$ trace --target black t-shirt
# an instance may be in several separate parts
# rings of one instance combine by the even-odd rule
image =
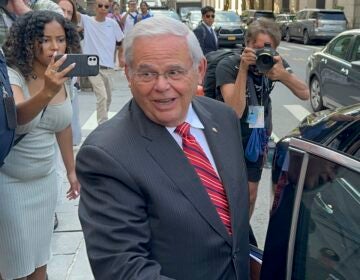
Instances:
[[[263,75],[255,75],[252,71],[248,71],[248,77],[253,79],[254,87],[256,93],[258,104],[264,106],[264,110],[265,118],[270,117],[270,122],[266,124],[266,128],[270,135],[272,130],[271,119],[271,101],[270,94],[274,86],[274,82],[267,78]],[[220,86],[227,84],[235,84],[235,83],[239,69],[240,59],[240,55],[232,55],[221,60],[216,68],[216,88],[220,91]],[[250,129],[247,121],[249,98],[249,91],[247,86],[246,99],[247,103],[243,114],[240,120],[241,122],[242,135],[244,144],[247,144],[248,139],[250,136],[252,129]],[[283,59],[283,65],[285,69],[291,73],[292,71],[288,63]]]

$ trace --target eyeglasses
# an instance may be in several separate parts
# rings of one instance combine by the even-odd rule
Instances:
[[[211,18],[215,18],[215,14],[206,14],[205,16],[206,18],[210,18],[211,16]]]
[[[110,6],[108,5],[100,4],[96,5],[99,7],[97,8],[103,8],[104,6],[105,9],[109,9]]]
[[[188,73],[190,69],[189,70],[183,69],[175,69],[171,70],[168,70],[161,74],[161,73],[156,72],[144,71],[134,72],[134,77],[136,81],[143,83],[151,83],[156,81],[159,77],[160,76],[164,76],[165,80],[166,78],[168,82],[174,82],[182,80]]]

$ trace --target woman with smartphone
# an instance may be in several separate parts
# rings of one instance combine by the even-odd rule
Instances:
[[[55,54],[76,53],[80,50],[78,34],[74,26],[64,19],[62,15],[49,11],[32,11],[22,16],[13,24],[8,38],[3,47],[4,53],[7,60],[9,76],[16,104],[18,124],[16,132],[17,138],[22,137],[17,145],[13,147],[0,170],[0,257],[0,273],[4,279],[46,279],[46,266],[50,258],[50,245],[53,228],[55,207],[58,193],[55,168],[55,142],[58,143],[65,166],[70,187],[67,193],[67,199],[75,199],[79,196],[80,185],[76,177],[70,125],[72,112],[70,98],[71,92],[66,84],[67,79],[66,74],[74,68],[73,63],[60,72],[59,68],[66,59],[66,55],[55,62]]]

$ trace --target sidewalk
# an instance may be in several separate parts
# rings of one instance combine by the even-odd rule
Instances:
[[[66,179],[66,175],[64,172],[64,181],[61,189],[59,192],[58,204],[56,210],[59,222],[59,226],[54,232],[52,240],[52,250],[53,256],[48,266],[48,274],[49,280],[90,280],[94,279],[90,267],[86,252],[85,244],[78,216],[78,209],[79,199],[72,201],[66,200],[66,192],[69,187],[69,185]],[[119,110],[129,99],[131,95],[128,86],[128,84],[123,71],[115,71],[113,79],[114,84],[113,95],[113,102]],[[87,92],[83,94],[92,94]]]

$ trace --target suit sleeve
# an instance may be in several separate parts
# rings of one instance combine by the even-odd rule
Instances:
[[[89,259],[95,279],[135,279],[139,280],[160,279],[171,279],[160,274],[161,270],[160,264],[153,260],[149,260],[149,251],[151,239],[151,233],[147,217],[146,202],[144,197],[136,183],[123,166],[108,153],[96,146],[86,145],[78,152],[76,168],[77,175],[82,187],[79,206],[79,217],[83,230]]]
[[[205,50],[205,33],[202,26],[199,26],[193,31],[199,42],[200,46],[202,50]]]

